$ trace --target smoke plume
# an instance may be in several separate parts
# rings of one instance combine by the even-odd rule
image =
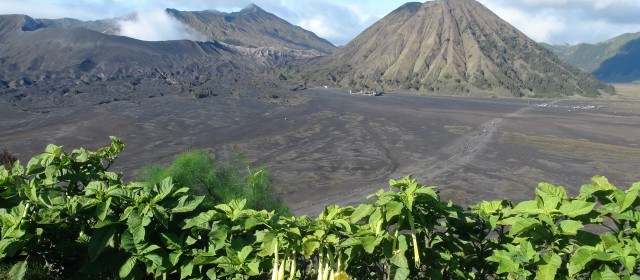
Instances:
[[[118,21],[119,35],[125,36],[141,40],[148,41],[186,40],[201,41],[205,41],[206,37],[192,28],[182,23],[162,9],[154,9],[150,10],[141,10],[137,11],[129,17]]]

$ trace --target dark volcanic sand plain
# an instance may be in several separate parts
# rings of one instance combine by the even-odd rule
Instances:
[[[262,91],[197,99],[184,96],[167,95],[144,100],[112,102],[105,104],[33,110],[0,101],[0,143],[24,162],[42,151],[49,142],[62,145],[68,150],[79,147],[94,149],[107,145],[109,134],[122,138],[126,147],[113,169],[124,172],[127,180],[133,180],[134,174],[147,163],[169,164],[178,153],[194,148],[206,148],[218,159],[231,158],[239,150],[255,165],[264,165],[271,171],[278,196],[282,197],[297,214],[317,215],[326,204],[354,204],[387,185],[388,179],[413,174],[425,185],[438,185],[444,199],[467,205],[484,200],[507,198],[518,201],[533,198],[533,190],[540,181],[566,186],[573,194],[594,175],[604,175],[624,189],[640,179],[640,101],[571,100],[549,101],[513,99],[487,99],[419,96],[406,94],[389,94],[379,97],[352,95],[336,90],[323,89],[298,92],[276,92],[277,98],[272,98],[272,92]]]

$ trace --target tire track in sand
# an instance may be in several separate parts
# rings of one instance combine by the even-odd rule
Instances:
[[[452,144],[440,150],[455,150],[459,151],[446,159],[436,162],[425,168],[398,172],[398,173],[411,174],[416,178],[425,179],[433,178],[460,165],[467,163],[473,159],[486,145],[492,141],[493,137],[499,130],[499,128],[507,119],[519,116],[525,112],[535,107],[549,107],[550,105],[558,103],[558,100],[540,104],[536,104],[524,107],[516,111],[483,123],[478,129],[468,135],[462,146],[458,143]],[[308,215],[312,216],[317,215],[322,211],[326,205],[332,205],[336,204],[341,206],[352,205],[365,201],[366,197],[371,194],[371,190],[388,187],[387,182],[382,182],[355,189],[316,201],[304,201],[291,210],[298,215]]]

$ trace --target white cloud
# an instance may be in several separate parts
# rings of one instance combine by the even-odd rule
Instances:
[[[355,15],[360,23],[364,24],[368,22],[374,16],[366,10],[359,6],[354,4],[350,4],[345,6],[353,15]]]
[[[141,40],[150,41],[183,40],[203,41],[205,37],[201,34],[189,27],[183,24],[162,9],[145,10],[137,11],[134,16],[118,22],[119,31],[119,35],[125,36]]]
[[[585,42],[593,43],[609,39],[623,33],[640,31],[640,1],[636,0],[524,0],[520,1],[506,0],[478,0],[534,40],[558,44],[568,43],[572,44]]]
[[[332,29],[323,16],[313,16],[313,17],[306,19],[301,20],[298,25],[302,28],[313,31],[317,35],[324,38],[330,38],[335,37],[338,35],[335,29]]]
[[[522,32],[534,40],[539,41],[547,42],[552,39],[554,34],[560,33],[565,31],[567,26],[562,19],[551,13],[529,14],[521,10],[510,7],[504,7],[498,6],[493,9],[493,12],[501,16],[501,18],[517,28]]]

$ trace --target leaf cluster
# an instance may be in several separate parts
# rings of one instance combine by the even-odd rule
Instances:
[[[624,192],[601,177],[594,177],[591,184],[583,186],[578,197],[569,197],[563,188],[541,182],[533,200],[516,203],[506,200],[483,202],[468,208],[441,201],[437,188],[424,186],[411,177],[390,181],[390,191],[381,190],[369,197],[372,202],[354,207],[327,206],[317,218],[283,216],[273,211],[249,209],[245,199],[207,207],[203,206],[204,196],[193,195],[189,188],[176,183],[169,177],[155,184],[123,183],[121,175],[107,171],[123,147],[119,139],[113,137],[111,145],[95,152],[78,149],[67,155],[59,146],[49,145],[43,154],[35,157],[24,167],[17,161],[10,170],[0,166],[0,263],[12,266],[3,276],[13,279],[28,278],[28,265],[44,266],[49,278],[198,279],[308,279],[554,279],[638,279],[640,246],[639,182]]]

